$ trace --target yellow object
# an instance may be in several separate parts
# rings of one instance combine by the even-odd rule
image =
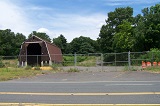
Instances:
[[[41,70],[53,70],[53,68],[51,67],[40,67]]]
[[[41,71],[42,70],[53,70],[53,68],[51,67],[39,67]],[[36,67],[33,67],[32,70],[35,70]]]

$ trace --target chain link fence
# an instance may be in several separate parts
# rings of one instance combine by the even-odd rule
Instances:
[[[55,62],[57,61],[52,61],[52,63],[51,64],[49,60],[48,62],[48,56],[40,55],[22,56],[0,56],[0,66],[11,67],[15,67],[24,66],[32,64],[31,66],[38,66],[36,65],[43,66],[41,65],[46,66],[52,65],[59,64],[58,67],[59,66],[65,70],[67,70],[71,68],[76,68],[81,71],[113,71],[136,70],[141,70],[142,68],[142,61],[147,62],[152,62],[150,63],[156,62],[160,62],[160,52],[151,52],[147,51],[149,52],[132,52],[114,53],[98,53],[80,54],[57,54],[53,54],[52,57],[54,57],[56,59],[58,55],[62,55],[63,57],[63,61],[59,63]],[[29,60],[27,64],[25,62],[20,64],[18,61],[21,61],[22,58],[26,58],[24,59]],[[47,60],[43,62],[43,65],[41,59],[43,58],[44,61],[45,59]]]

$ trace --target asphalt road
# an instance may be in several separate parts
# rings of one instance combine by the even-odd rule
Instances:
[[[0,102],[11,103],[41,103],[64,104],[160,104],[160,74],[144,72],[91,72],[69,73],[57,73],[45,75],[35,76],[37,77],[25,78],[10,81],[0,82]]]

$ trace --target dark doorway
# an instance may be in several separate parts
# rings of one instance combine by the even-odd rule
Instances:
[[[35,66],[39,65],[40,67],[41,63],[41,45],[40,47],[39,43],[30,43],[27,48],[27,64],[31,66]]]

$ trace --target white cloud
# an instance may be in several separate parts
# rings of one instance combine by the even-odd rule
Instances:
[[[23,9],[15,5],[8,1],[2,0],[0,2],[0,14],[1,12],[0,21],[0,29],[10,29],[14,32],[16,33],[18,32],[22,33],[26,35],[28,35],[30,30],[32,27],[32,25],[30,25],[26,17],[24,12],[21,10]]]
[[[40,28],[36,31],[38,32],[45,33],[50,36],[52,35],[52,37],[56,37],[55,34],[56,33],[52,33],[54,32],[49,30],[50,29],[44,28]],[[52,38],[51,37],[51,39],[52,39]]]
[[[48,35],[49,31],[49,30],[45,28],[40,28],[36,31],[38,32],[47,33]]]
[[[36,6],[29,9],[30,6],[22,7],[22,8],[14,3],[14,2],[4,0],[0,0],[0,14],[1,12],[0,21],[0,29],[10,29],[16,33],[19,32],[24,34],[27,36],[33,31],[43,32],[47,33],[50,37],[51,39],[57,37],[61,34],[63,34],[66,38],[68,42],[72,41],[73,38],[81,36],[85,36],[94,39],[98,38],[99,30],[100,32],[101,25],[105,24],[105,20],[107,17],[107,15],[101,14],[91,14],[91,13],[87,15],[77,14],[57,13],[56,11],[52,11],[52,14],[48,13],[48,9],[49,11],[53,8],[48,8]],[[45,8],[45,12],[44,10],[43,8]]]
[[[105,24],[105,19],[108,17],[102,14],[98,14],[82,15],[66,14],[60,14],[56,16],[56,21],[55,18],[51,19],[50,27],[52,27],[54,31],[54,35],[59,36],[61,34],[63,34],[67,39],[69,43],[73,38],[81,36],[84,36],[89,37],[95,40],[97,39],[100,31],[101,26],[104,24]],[[59,28],[56,30],[54,30],[54,28]]]

